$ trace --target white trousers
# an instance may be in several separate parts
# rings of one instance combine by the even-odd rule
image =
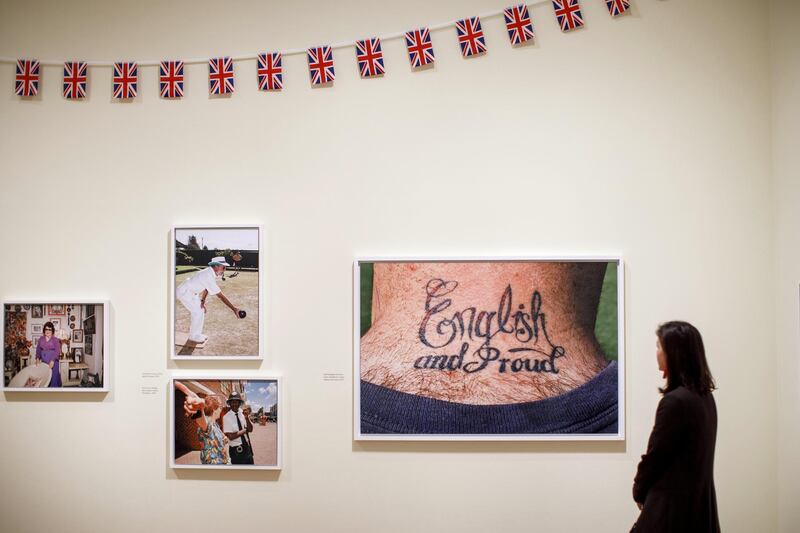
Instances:
[[[201,306],[201,300],[199,295],[188,291],[178,291],[177,298],[191,314],[191,320],[189,334],[189,339],[193,340],[197,340],[202,337],[202,333],[205,319],[205,312]]]

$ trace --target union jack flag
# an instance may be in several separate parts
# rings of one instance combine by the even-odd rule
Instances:
[[[582,17],[578,0],[552,0],[553,5],[558,21],[563,32],[567,32],[574,29],[582,27],[584,24]]]
[[[184,91],[184,65],[183,61],[163,61],[160,63],[159,70],[160,94],[162,98],[182,98]]]
[[[234,92],[234,86],[235,82],[234,78],[233,63],[231,57],[225,57],[221,58],[209,59],[209,90],[211,95],[229,94]]]
[[[459,44],[463,57],[470,57],[482,54],[486,52],[485,38],[479,17],[473,17],[471,18],[463,19],[456,22],[457,35]]]
[[[67,99],[81,99],[86,97],[87,79],[87,62],[74,61],[72,62],[65,62],[64,66],[63,83],[63,96]]]
[[[318,86],[334,82],[335,76],[334,65],[331,46],[320,46],[307,49],[308,64],[312,85]]]
[[[615,17],[620,15],[626,12],[630,8],[630,4],[629,0],[606,0],[606,4],[611,16]]]
[[[138,75],[138,65],[134,62],[114,62],[113,81],[113,98],[118,99],[131,99],[137,97]]]
[[[38,60],[17,60],[16,66],[15,87],[15,94],[19,96],[28,97],[37,96],[40,77],[40,64]]]
[[[278,52],[272,53],[263,53],[258,55],[258,64],[257,69],[259,89],[263,91],[270,90],[282,90],[282,55]]]
[[[361,77],[366,78],[380,76],[385,73],[384,61],[380,39],[378,38],[372,38],[370,39],[360,40],[356,42],[356,55]]]
[[[410,31],[405,33],[405,39],[412,68],[416,69],[434,64],[435,59],[434,52],[431,41],[429,28],[420,28],[415,30]]]
[[[504,12],[505,21],[510,40],[512,45],[515,46],[534,40],[534,36],[532,24],[526,4],[521,4],[512,7],[506,8]]]

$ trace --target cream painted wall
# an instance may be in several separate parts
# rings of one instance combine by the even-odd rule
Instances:
[[[141,98],[130,104],[111,103],[109,69],[92,69],[89,101],[68,103],[60,98],[60,69],[45,67],[41,99],[23,103],[12,95],[13,67],[0,64],[1,251],[0,297],[110,297],[113,392],[102,401],[5,396],[0,402],[3,531],[177,531],[181,529],[362,532],[495,531],[627,531],[637,514],[629,492],[636,464],[646,445],[658,399],[653,330],[660,321],[679,317],[695,322],[704,333],[716,379],[720,418],[716,472],[721,521],[726,532],[774,531],[778,528],[777,426],[792,414],[777,411],[773,279],[769,20],[761,4],[749,1],[635,0],[634,15],[612,21],[600,0],[584,0],[587,29],[562,36],[547,5],[534,7],[537,46],[511,50],[499,18],[484,21],[490,53],[467,62],[459,57],[453,29],[435,32],[436,70],[411,74],[401,41],[385,42],[388,75],[382,80],[359,81],[352,50],[336,50],[337,81],[332,89],[310,90],[304,57],[289,57],[283,94],[258,94],[253,62],[237,63],[238,92],[229,99],[208,99],[205,65],[188,67],[187,96],[181,103],[159,100],[153,67],[141,72]],[[356,255],[562,253],[620,252],[627,261],[627,440],[623,445],[532,443],[352,443],[352,382],[324,383],[322,372],[351,372],[351,263]],[[285,468],[280,474],[176,473],[167,468],[166,375],[159,396],[141,395],[142,373],[168,369],[168,230],[175,223],[260,222],[267,228],[267,357],[262,366],[240,363],[225,368],[276,371],[285,375]],[[4,0],[0,5],[0,55],[95,59],[193,57],[303,46],[389,32],[505,7],[494,0],[380,2],[161,2]],[[786,532],[797,522],[786,500],[782,517]],[[780,465],[790,461],[787,436]],[[184,364],[181,369],[214,368],[207,364]],[[90,217],[72,217],[75,209],[93,213]]]
[[[800,35],[791,23],[800,18],[800,3],[792,0],[776,0],[771,3],[770,35],[771,39],[772,92],[772,131],[776,234],[775,238],[777,359],[779,403],[778,429],[779,485],[779,525],[782,532],[795,532],[800,526],[800,509],[797,504],[800,494],[800,398],[800,367],[798,363],[800,339],[800,254],[798,248],[798,229],[800,225],[800,155],[797,148],[800,131]]]

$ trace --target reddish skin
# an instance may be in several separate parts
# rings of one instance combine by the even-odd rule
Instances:
[[[503,404],[535,401],[565,393],[590,380],[608,364],[594,335],[594,327],[606,263],[507,262],[479,263],[374,263],[372,327],[361,339],[361,378],[365,381],[404,392],[442,400],[471,404]],[[501,295],[510,284],[513,293],[512,314],[522,305],[529,311],[532,293],[538,290],[542,299],[541,313],[545,315],[548,334],[554,345],[563,346],[566,355],[557,360],[558,373],[510,372],[501,373],[496,363],[479,372],[467,373],[461,370],[420,370],[414,368],[414,362],[425,355],[458,353],[461,338],[440,349],[432,349],[421,342],[418,332],[425,313],[426,285],[433,278],[459,284],[444,297],[452,300],[450,307],[435,316],[434,329],[437,322],[469,307],[496,313]],[[500,334],[492,339],[491,346],[500,350],[503,358],[520,357],[509,353],[508,349],[522,346],[511,334]],[[540,335],[538,342],[528,342],[525,346],[549,350],[547,341]],[[470,350],[464,361],[477,360],[473,353],[480,344],[480,340],[470,342]]]

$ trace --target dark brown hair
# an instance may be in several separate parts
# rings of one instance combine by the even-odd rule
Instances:
[[[54,325],[53,322],[47,321],[43,326],[43,331],[49,329],[54,333],[55,333]]]
[[[664,394],[682,386],[699,394],[704,395],[717,389],[707,363],[704,346],[701,334],[693,325],[683,321],[670,321],[660,325],[656,332],[666,357],[667,385],[659,390]]]

